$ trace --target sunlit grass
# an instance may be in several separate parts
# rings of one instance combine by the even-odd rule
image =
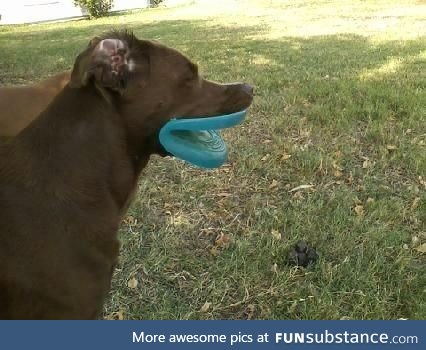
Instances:
[[[388,61],[375,68],[369,69],[359,75],[361,79],[380,79],[384,76],[388,76],[390,77],[408,65],[418,65],[419,69],[418,73],[422,74],[421,70],[426,66],[426,50],[425,50],[415,55],[411,55],[402,57],[389,57]]]

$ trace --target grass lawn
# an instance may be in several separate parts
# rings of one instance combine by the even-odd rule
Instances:
[[[197,0],[187,6],[143,10],[92,21],[83,20],[64,23],[0,27],[0,84],[24,84],[70,68],[75,56],[92,37],[112,27],[129,27],[141,38],[157,39],[184,52],[200,65],[202,73],[208,78],[225,82],[246,81],[255,84],[257,95],[247,121],[240,127],[223,133],[231,149],[229,164],[215,171],[200,171],[173,159],[154,158],[140,180],[139,193],[124,222],[120,234],[122,242],[121,261],[115,273],[110,299],[105,309],[105,318],[147,319],[426,319],[426,260],[425,255],[426,229],[426,2],[413,0],[359,1],[340,0],[284,1],[275,0],[217,1]],[[317,248],[320,258],[316,265],[306,269],[286,266],[289,248],[302,238]],[[291,191],[299,185],[313,185],[309,188]]]

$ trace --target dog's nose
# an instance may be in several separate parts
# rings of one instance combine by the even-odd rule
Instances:
[[[252,86],[248,84],[244,83],[243,85],[242,83],[242,87],[245,92],[250,95],[253,95],[254,94],[254,90],[253,86]]]

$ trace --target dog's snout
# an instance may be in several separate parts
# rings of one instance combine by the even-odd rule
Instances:
[[[246,83],[244,83],[243,85],[242,83],[242,88],[247,94],[252,95],[254,94],[254,90],[253,86],[250,85]]]
[[[251,96],[254,94],[254,88],[250,84],[244,83],[227,83],[229,84],[224,84],[227,88],[232,90],[234,92],[242,91]]]

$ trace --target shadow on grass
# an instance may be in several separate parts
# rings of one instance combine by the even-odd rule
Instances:
[[[329,93],[327,87],[332,86],[339,80],[359,81],[360,86],[368,83],[360,79],[363,72],[374,82],[374,76],[386,74],[396,81],[402,76],[424,74],[420,64],[426,59],[420,55],[424,50],[424,40],[420,40],[374,43],[364,37],[353,35],[338,35],[306,38],[284,37],[278,40],[257,39],[258,34],[267,32],[268,28],[264,26],[226,26],[211,25],[209,21],[194,20],[190,21],[177,20],[163,21],[147,24],[139,23],[136,16],[125,26],[132,30],[141,38],[156,39],[183,51],[200,64],[206,75],[213,78],[226,80],[238,78],[250,81],[256,85],[258,94],[266,96],[272,93],[281,93],[292,87],[311,90],[313,85],[321,85],[323,93]],[[57,28],[40,31],[20,31],[0,31],[0,48],[3,56],[0,65],[0,82],[4,84],[18,80],[33,80],[55,72],[70,68],[75,57],[85,46],[91,38],[112,29],[123,27],[118,25],[112,26],[88,21],[85,26],[71,22],[64,24],[58,24]],[[386,66],[392,58],[396,67],[388,67],[390,71],[386,73]],[[421,88],[424,82],[415,79]]]
[[[86,21],[82,27],[83,21],[63,23],[59,23],[52,29],[28,31],[28,26],[20,26],[15,29],[11,26],[6,29],[0,30],[0,49],[5,55],[0,64],[0,82],[5,83],[9,80],[12,84],[17,80],[30,80],[41,77],[46,73],[50,74],[70,67],[75,57],[85,46],[91,38],[114,29],[128,28],[135,32],[140,38],[160,40],[167,44],[183,49],[190,47],[193,40],[202,41],[208,37],[213,40],[221,38],[228,38],[236,34],[238,38],[243,39],[245,35],[256,33],[259,28],[253,27],[242,27],[239,36],[237,28],[223,28],[217,27],[213,28],[207,25],[208,21],[164,21],[151,24],[143,24],[135,20],[123,25],[113,25],[99,24],[95,21]],[[29,27],[36,27],[36,24]]]
[[[256,39],[257,34],[268,32],[267,26],[226,26],[211,25],[209,21],[194,20],[188,21],[181,20],[161,21],[148,24],[140,23],[135,16],[124,26],[134,31],[140,38],[155,39],[185,51],[196,59],[205,59],[199,63],[205,67],[212,64],[226,70],[227,65],[234,68],[233,63],[240,63],[241,68],[245,70],[248,76],[253,69],[258,76],[279,73],[283,83],[291,83],[328,76],[332,79],[357,76],[362,70],[375,68],[386,63],[389,57],[401,59],[418,55],[424,50],[424,40],[417,41],[373,43],[364,37],[353,35],[338,35],[306,38],[284,37],[278,40]],[[99,24],[95,21],[87,21],[85,26],[72,22],[58,24],[56,28],[50,28],[40,31],[25,31],[19,32],[19,28],[11,31],[0,31],[1,42],[0,47],[4,56],[2,60],[2,71],[12,70],[8,74],[15,75],[33,65],[41,66],[43,70],[54,71],[71,65],[74,57],[92,37],[121,25]]]

